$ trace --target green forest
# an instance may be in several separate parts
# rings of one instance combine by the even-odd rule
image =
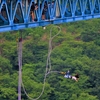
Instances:
[[[69,70],[71,75],[76,75],[74,74],[78,73],[80,77],[78,81],[78,82],[73,81],[75,80],[64,78],[64,75],[57,73],[52,73],[47,75],[44,92],[39,99],[40,100],[100,100],[100,19],[92,19],[94,20],[81,21],[77,22],[60,24],[58,25],[61,29],[61,31],[59,35],[55,37],[52,41],[52,51],[50,56],[51,66],[51,71],[58,71],[65,72]],[[28,96],[25,94],[23,88],[21,90],[21,94],[22,100],[33,100],[37,98],[41,93],[43,86],[44,79],[46,68],[47,59],[48,53],[48,49],[50,34],[50,30],[54,25],[48,25],[44,31],[42,27],[32,28],[28,28],[23,30],[6,32],[4,33],[0,33],[0,100],[17,100],[18,98],[18,42],[18,38],[22,35],[23,40],[22,43],[23,46],[22,51],[23,49],[22,58],[22,78],[24,86],[25,89],[28,95]],[[59,30],[55,27],[52,31],[52,35],[58,34]]]

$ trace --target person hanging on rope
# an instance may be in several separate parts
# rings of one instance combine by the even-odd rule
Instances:
[[[74,75],[76,76],[71,76],[72,81],[73,80],[78,81],[79,77],[79,74]]]
[[[66,72],[60,72],[60,74],[64,74],[64,77],[67,78],[77,81],[78,81],[79,77],[79,74],[73,75],[75,76],[70,75],[70,71],[69,70],[65,73]]]
[[[65,73],[64,77],[67,78],[71,78],[70,71],[69,70]]]
[[[22,37],[18,38],[16,38],[17,43],[18,42],[22,42]]]
[[[19,42],[22,42],[22,37],[20,37],[19,40]]]

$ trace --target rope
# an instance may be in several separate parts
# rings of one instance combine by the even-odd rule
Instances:
[[[51,71],[47,73],[46,76],[52,73],[60,73],[60,71]]]
[[[51,62],[50,57],[52,50],[52,41],[58,34],[59,36],[60,31],[61,33],[61,28],[58,26],[54,26],[59,29],[59,32],[55,35],[52,37],[52,31],[54,27],[51,28],[50,33],[50,34],[49,47],[49,53],[47,54],[49,54],[48,58],[49,64],[50,68],[49,66],[49,73],[51,70]]]
[[[18,43],[18,60],[19,72],[18,85],[18,100],[21,100],[21,89],[22,77],[22,71],[21,73],[22,67],[22,38],[19,38]]]
[[[42,90],[40,94],[37,98],[33,99],[34,98],[29,97],[25,89],[23,82],[22,83],[23,90],[27,97],[31,100],[38,100],[43,94],[45,88],[46,80],[47,75],[51,73],[59,73],[59,71],[51,71],[51,62],[50,57],[52,50],[52,40],[61,32],[61,28],[58,26],[53,26],[50,30],[50,37],[49,41],[48,54],[46,64],[46,69],[44,77],[44,79],[43,84],[44,82]],[[54,27],[58,28],[59,30],[59,31],[56,35],[52,36],[52,31]]]

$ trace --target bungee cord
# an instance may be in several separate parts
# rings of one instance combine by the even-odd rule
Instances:
[[[48,58],[49,64],[49,73],[51,70],[51,62],[50,57],[52,50],[52,41],[58,34],[59,36],[60,31],[61,33],[61,28],[58,26],[53,26],[50,30],[50,35],[49,44],[49,48],[48,52],[49,50],[48,56],[49,54]],[[54,27],[58,28],[59,30],[59,31],[56,35],[52,36],[52,31]]]
[[[46,60],[46,71],[45,71],[44,80],[43,80],[43,87],[41,93],[40,94],[37,98],[34,99],[30,97],[26,91],[23,83],[22,77],[21,77],[21,84],[22,84],[22,87],[25,94],[30,100],[38,100],[43,94],[44,93],[45,85],[46,84],[46,77],[47,77],[47,75],[51,74],[51,73],[59,73],[59,71],[51,71],[51,60],[50,60],[51,52],[52,52],[52,41],[57,35],[59,35],[59,33],[61,32],[61,28],[59,26],[54,26],[50,29],[50,39],[49,39],[48,56],[47,56],[47,60]],[[52,30],[53,30],[53,28],[55,28],[55,27],[58,28],[59,32],[56,35],[52,36]],[[20,58],[20,54],[21,54],[21,57],[22,57],[22,54],[21,53],[22,53],[22,49],[20,49],[18,50],[19,53],[18,54],[19,57],[18,57],[18,60],[20,62],[22,61],[22,58]],[[19,48],[23,48],[21,47],[22,45],[20,45],[20,42],[19,42],[20,47]],[[21,60],[21,61],[20,60]],[[22,68],[21,69],[22,69]],[[21,76],[22,76],[22,75]]]
[[[46,76],[52,73],[60,73],[60,71],[51,71],[47,73]]]

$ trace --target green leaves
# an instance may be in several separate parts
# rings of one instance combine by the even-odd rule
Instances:
[[[1,100],[7,100],[5,99],[9,100],[13,100],[17,99],[17,97],[16,90],[14,88],[10,87],[8,88],[1,88],[0,91],[1,94],[0,97]]]
[[[70,75],[75,75],[77,72],[80,76],[79,80],[80,81],[76,82],[75,81],[70,79],[64,78],[64,75],[63,75],[56,73],[49,74],[46,79],[46,82],[44,92],[40,99],[41,100],[86,100],[99,100],[100,98],[99,94],[100,88],[99,83],[100,85],[100,67],[100,45],[99,41],[100,39],[99,28],[100,20],[96,18],[96,20],[85,21],[81,22],[71,23],[60,25],[62,29],[62,32],[57,37],[56,36],[52,42],[52,51],[50,56],[51,66],[51,70],[54,71],[61,71],[65,72],[70,69]],[[43,86],[44,77],[46,69],[48,50],[48,45],[50,29],[51,29],[52,25],[48,26],[47,26],[46,30],[43,30],[42,27],[32,29],[32,28],[19,31],[15,31],[13,34],[8,32],[7,34],[5,33],[0,35],[0,47],[0,96],[0,100],[13,100],[17,99],[18,74],[18,61],[17,44],[15,38],[20,36],[20,33],[22,33],[23,41],[23,56],[22,77],[25,88],[26,91],[31,98],[37,98],[41,93]],[[22,100],[29,100],[28,97],[27,97],[22,88]],[[52,32],[52,36],[53,35],[57,34],[58,30],[58,29],[54,28]],[[97,28],[93,26],[98,25]]]
[[[12,65],[11,65],[9,60],[0,56],[0,72],[3,73],[11,73],[12,67]]]

